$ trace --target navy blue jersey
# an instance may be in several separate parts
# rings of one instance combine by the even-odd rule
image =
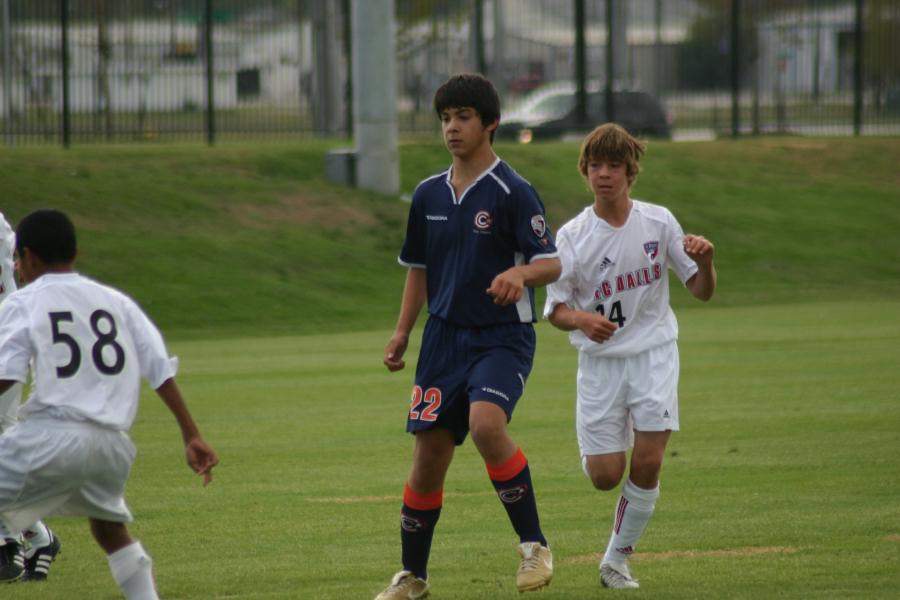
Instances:
[[[552,235],[546,224],[544,207],[533,187],[502,160],[498,159],[457,199],[450,181],[451,169],[422,181],[414,192],[408,220],[406,236],[399,258],[401,265],[426,269],[428,309],[430,314],[462,327],[479,327],[508,323],[531,323],[535,321],[534,292],[530,287],[517,304],[499,307],[486,292],[495,276],[511,267],[529,263],[536,259],[557,257],[557,251]]]

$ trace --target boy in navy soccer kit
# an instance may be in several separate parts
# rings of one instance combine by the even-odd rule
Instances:
[[[545,221],[543,205],[533,187],[494,154],[491,144],[499,119],[499,98],[488,80],[478,75],[460,75],[450,78],[435,94],[434,107],[442,123],[443,138],[453,158],[451,168],[420,183],[413,196],[406,236],[398,261],[409,268],[396,330],[384,352],[384,364],[392,371],[402,369],[410,331],[427,300],[429,316],[423,336],[406,428],[416,435],[414,457],[401,512],[402,568],[377,600],[422,598],[428,594],[427,565],[432,537],[441,511],[444,480],[455,449],[470,433],[519,539],[521,560],[516,579],[519,591],[539,590],[552,578],[552,556],[541,531],[527,458],[507,433],[507,425],[530,372],[535,348],[533,287],[557,280],[561,270],[556,248]]]

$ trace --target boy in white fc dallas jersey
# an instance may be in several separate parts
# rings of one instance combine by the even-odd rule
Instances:
[[[600,566],[600,583],[609,588],[639,588],[629,571],[628,561],[654,510],[659,493],[659,473],[670,432],[679,430],[677,391],[679,368],[676,319],[669,305],[667,268],[671,268],[692,294],[702,301],[710,300],[716,285],[713,245],[700,235],[685,235],[669,209],[633,199],[629,195],[645,147],[619,126],[608,122],[589,134],[582,145],[578,167],[594,194],[594,203],[561,228],[556,239],[564,272],[558,281],[548,286],[544,314],[556,328],[571,332],[570,341],[579,350],[576,427],[583,468],[597,490],[612,490],[620,483],[626,467],[626,451],[633,440],[630,470],[615,513],[612,535]]]
[[[63,212],[40,209],[23,218],[16,231],[16,250],[19,272],[28,285],[9,296],[0,308],[0,393],[25,379],[33,361],[33,391],[20,411],[20,421],[0,436],[0,522],[14,533],[50,513],[88,516],[93,536],[107,554],[112,575],[128,600],[157,600],[150,559],[140,543],[131,538],[125,524],[133,519],[124,499],[124,488],[136,452],[127,433],[136,415],[141,377],[147,379],[174,415],[180,427],[189,466],[209,483],[218,458],[201,436],[174,381],[175,360],[169,358],[160,333],[130,297],[73,272],[76,249],[75,227]]]

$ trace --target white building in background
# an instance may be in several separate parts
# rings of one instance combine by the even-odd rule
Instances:
[[[758,80],[760,89],[769,92],[808,93],[830,93],[853,90],[855,11],[854,4],[849,2],[842,5],[785,11],[758,24],[757,29],[759,44]]]
[[[107,34],[112,51],[107,61],[100,61],[97,23],[72,23],[69,29],[70,73],[70,107],[73,112],[92,112],[106,106],[102,69],[106,71],[110,108],[117,112],[201,109],[206,105],[205,53],[202,25],[149,20],[110,23]],[[301,75],[312,70],[310,24],[294,22],[248,28],[239,24],[217,24],[214,28],[214,94],[217,109],[235,108],[247,104],[296,107],[300,98],[309,93],[301,87]],[[0,106],[14,111],[45,107],[58,111],[62,105],[61,29],[58,23],[13,24],[11,31],[11,56],[3,58],[0,68],[6,63],[11,65],[9,78],[0,79]],[[3,81],[10,81],[10,90],[3,89]]]

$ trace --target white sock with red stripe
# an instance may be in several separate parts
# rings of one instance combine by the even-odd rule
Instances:
[[[615,518],[612,534],[602,563],[625,563],[633,552],[639,539],[643,533],[655,509],[655,504],[659,494],[659,485],[654,489],[648,490],[637,487],[628,479],[625,484],[616,507]]]

